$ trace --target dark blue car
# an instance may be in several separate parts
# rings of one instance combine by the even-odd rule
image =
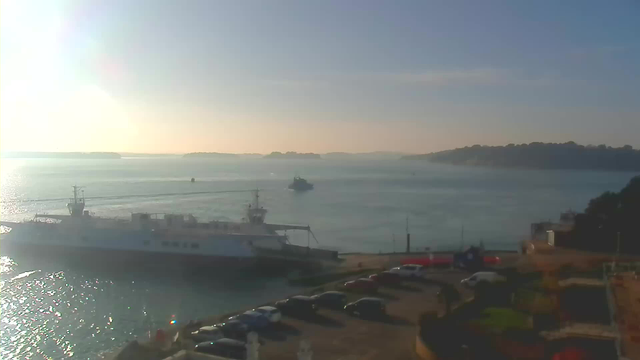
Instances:
[[[236,320],[241,322],[245,324],[252,330],[257,330],[262,329],[266,327],[270,324],[270,320],[267,317],[260,313],[252,311],[247,311],[247,312],[237,315],[231,317],[227,320]]]

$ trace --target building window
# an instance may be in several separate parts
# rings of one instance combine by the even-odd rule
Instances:
[[[197,243],[191,243],[191,248],[195,249],[199,248],[199,244]]]
[[[173,247],[179,247],[179,242],[175,241],[177,242],[174,242],[172,243]]]
[[[162,241],[162,246],[169,246],[169,242],[167,241]]]
[[[183,248],[187,248],[188,247],[188,243],[186,242],[183,243]]]

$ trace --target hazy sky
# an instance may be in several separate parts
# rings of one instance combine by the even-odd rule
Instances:
[[[373,0],[301,1],[134,0],[78,1],[3,0],[0,4],[0,143],[2,150],[179,152],[363,151],[384,150],[424,152],[476,144],[499,144],[545,141],[640,146],[640,1],[491,1],[377,1]]]

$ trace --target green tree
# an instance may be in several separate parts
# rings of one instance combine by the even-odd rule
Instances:
[[[587,250],[604,251],[612,252],[617,250],[618,233],[620,237],[620,252],[640,253],[640,176],[635,176],[619,193],[611,192],[606,192],[590,201],[588,206],[583,213],[577,215],[575,226],[572,232],[573,246]]]

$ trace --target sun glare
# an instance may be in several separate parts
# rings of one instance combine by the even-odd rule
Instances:
[[[117,148],[126,144],[135,131],[131,126],[125,111],[120,103],[99,86],[80,78],[75,66],[69,63],[69,49],[64,46],[71,29],[60,11],[51,4],[40,4],[36,7],[30,7],[20,2],[3,2],[2,21],[3,50],[1,59],[3,74],[0,84],[0,97],[3,105],[0,109],[0,147],[1,151],[18,150],[97,151]]]

